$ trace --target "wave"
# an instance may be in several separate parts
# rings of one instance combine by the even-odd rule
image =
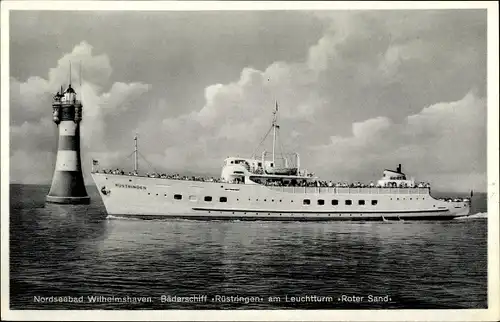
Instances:
[[[471,215],[460,217],[454,218],[458,220],[476,219],[483,219],[487,218],[487,212],[481,212]]]
[[[106,219],[111,220],[141,220],[140,218],[136,218],[127,216],[121,216],[107,215]]]

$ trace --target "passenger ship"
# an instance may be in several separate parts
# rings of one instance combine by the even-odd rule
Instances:
[[[264,139],[273,131],[272,159],[266,160],[267,152],[263,152],[261,157],[252,156],[251,158],[229,157],[224,160],[220,179],[212,180],[192,180],[163,175],[139,175],[138,168],[137,135],[135,139],[135,164],[133,173],[99,171],[92,169],[92,175],[109,215],[142,217],[149,218],[168,217],[198,219],[214,219],[320,221],[334,220],[365,221],[446,220],[468,215],[470,207],[470,199],[443,200],[434,198],[430,192],[430,186],[417,183],[412,179],[408,179],[399,165],[396,170],[386,169],[377,184],[365,185],[340,185],[326,184],[304,169],[300,169],[300,158],[297,153],[293,154],[295,161],[284,158],[284,165],[279,167],[275,156],[277,129],[277,104],[271,127]]]

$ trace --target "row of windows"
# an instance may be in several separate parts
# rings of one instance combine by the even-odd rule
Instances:
[[[210,196],[205,196],[203,201],[210,202],[214,199]],[[178,194],[175,194],[174,197],[175,200],[182,200],[182,195]],[[220,197],[219,200],[219,202],[227,202],[227,197]],[[196,197],[192,196],[190,196],[190,200],[196,201]]]
[[[205,196],[203,201],[210,202],[214,199],[210,196]],[[178,194],[175,194],[174,197],[175,200],[181,200],[183,199],[182,195]],[[309,205],[311,204],[311,200],[309,199],[304,199],[303,202],[304,205]],[[325,204],[325,200],[321,199],[318,199],[317,202],[318,205],[323,205]],[[339,204],[339,200],[333,199],[331,202],[332,205],[337,205]],[[349,200],[345,200],[345,205],[353,205],[352,200],[347,199]],[[366,205],[365,200],[358,200],[358,205]],[[219,200],[221,202],[227,202],[227,197],[220,197]],[[379,200],[371,200],[371,204],[373,205],[377,205],[378,201]],[[196,196],[190,196],[189,200],[196,200]],[[262,199],[265,203],[268,199]],[[400,201],[400,198],[396,198],[396,200]],[[406,200],[407,198],[401,198],[403,199],[401,200]],[[409,198],[407,199],[412,200],[413,200],[413,198]],[[295,202],[292,200],[290,200],[291,203]],[[272,199],[271,201],[273,202],[276,200]],[[282,202],[281,198],[278,202]],[[420,199],[425,200],[425,197]],[[390,198],[391,201],[394,198]],[[416,198],[417,201],[420,198]],[[257,202],[260,199],[256,199]],[[250,197],[248,200],[251,201]],[[147,194],[150,195],[150,193]],[[239,201],[239,199],[236,200]]]
[[[205,196],[204,199],[205,202],[212,202],[213,200],[212,196]],[[182,200],[183,198],[184,197],[180,194],[175,194],[174,197],[175,200]],[[311,200],[309,199],[304,199],[303,201],[303,205],[309,205],[311,204]],[[335,206],[339,204],[339,200],[335,199],[331,200],[331,204]],[[227,202],[227,197],[220,197],[218,201],[223,203]],[[318,199],[317,202],[318,205],[325,205],[325,200],[321,199]],[[353,201],[349,199],[345,200],[345,205],[352,205]],[[365,200],[358,200],[358,205],[366,205]],[[378,200],[371,200],[371,205],[376,205],[378,204]],[[196,201],[196,197],[194,196],[190,196],[189,200]],[[266,199],[263,200],[266,201]],[[280,202],[282,201],[281,199]]]
[[[303,202],[304,205],[309,205],[311,204],[311,200],[309,199],[304,199]],[[325,203],[326,202],[322,199],[318,199],[317,202],[318,205],[324,205]],[[333,204],[334,206],[339,204],[339,200],[333,199],[331,202],[332,206]],[[351,205],[353,204],[352,200],[347,199],[346,201],[345,199],[345,205]],[[358,200],[358,205],[366,205],[365,200]],[[371,200],[371,205],[377,205],[378,201],[379,200]]]

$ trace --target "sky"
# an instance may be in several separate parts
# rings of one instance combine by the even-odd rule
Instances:
[[[141,170],[219,176],[223,160],[229,156],[250,157],[270,127],[277,100],[279,108],[279,151],[300,153],[300,165],[324,180],[369,182],[379,180],[384,168],[395,169],[399,163],[407,175],[443,191],[486,191],[487,181],[486,84],[486,10],[479,10],[279,11],[114,11],[10,11],[10,182],[15,183],[51,183],[57,149],[57,127],[51,120],[51,99],[61,85],[67,86],[71,61],[73,83],[83,102],[83,120],[81,124],[82,163],[86,184],[93,184],[90,175],[92,158],[98,160],[101,168],[133,169],[133,137],[138,133]],[[259,149],[271,149],[270,139]],[[81,86],[78,66],[82,64]]]

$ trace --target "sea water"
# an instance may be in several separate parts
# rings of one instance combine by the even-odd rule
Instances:
[[[49,187],[33,185],[10,185],[10,309],[161,309],[361,309],[365,308],[400,309],[487,308],[487,242],[486,195],[474,194],[470,218],[461,220],[404,222],[301,222],[158,220],[127,219],[108,216],[95,187],[87,187],[92,200],[88,206],[66,206],[44,203]]]

